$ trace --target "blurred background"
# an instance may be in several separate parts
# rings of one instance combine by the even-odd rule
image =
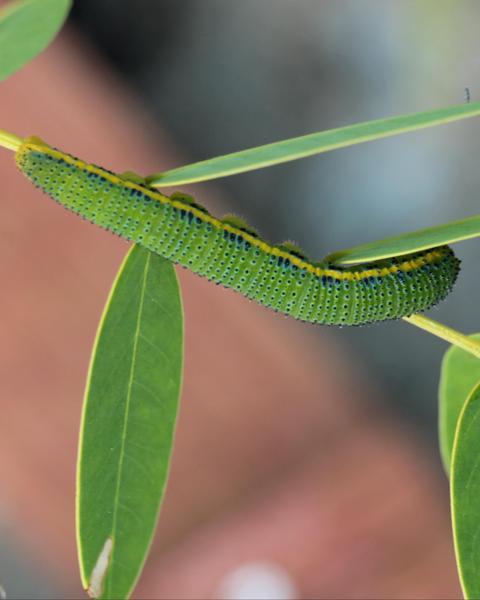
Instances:
[[[136,598],[459,598],[449,528],[448,493],[436,446],[437,384],[444,343],[401,322],[351,329],[330,329],[291,322],[182,273],[187,321],[187,371],[171,481],[154,548]],[[36,133],[65,150],[117,170],[156,171],[269,142],[357,122],[464,102],[465,87],[475,102],[480,98],[480,4],[472,0],[245,0],[239,2],[220,0],[77,0],[67,28],[49,50],[4,85],[0,100],[6,127],[21,135]],[[7,407],[1,424],[0,581],[11,598],[77,597],[72,512],[76,434],[89,349],[103,301],[125,246],[43,202],[24,185],[20,204],[18,176],[2,154],[0,172],[12,190],[3,228],[4,256],[11,255],[13,264],[1,267],[7,293],[2,313],[21,320],[20,330],[6,325],[1,402]],[[273,242],[292,239],[318,259],[335,250],[479,213],[476,151],[480,122],[474,119],[333,152],[280,166],[185,188],[216,214],[234,211]],[[455,247],[464,268],[453,293],[431,316],[464,332],[478,331],[478,244],[474,240]],[[30,264],[40,245],[45,251],[41,266]],[[37,233],[39,222],[52,227],[48,235]],[[43,340],[33,335],[41,319]],[[39,350],[48,366],[38,364]]]

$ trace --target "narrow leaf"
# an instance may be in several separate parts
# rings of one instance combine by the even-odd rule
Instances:
[[[361,123],[289,139],[198,162],[161,173],[153,174],[147,178],[149,185],[160,187],[184,184],[214,179],[270,166],[306,157],[340,148],[450,122],[478,115],[480,114],[480,103],[471,103],[406,115],[387,118]]]
[[[457,565],[464,594],[466,599],[476,599],[480,598],[480,451],[480,385],[477,385],[471,393],[460,415],[456,432],[452,455],[451,492],[452,517]]]
[[[470,353],[455,346],[451,346],[444,356],[442,363],[439,390],[439,438],[440,450],[445,470],[448,474],[450,470],[451,456],[455,433],[459,416],[466,401],[474,386],[480,382],[480,360]],[[480,334],[475,334],[468,337],[476,341],[480,341]]]
[[[381,259],[415,252],[480,236],[480,216],[473,216],[464,219],[408,233],[361,245],[333,253],[324,259],[329,262],[340,265],[368,262]]]
[[[53,40],[62,26],[71,7],[71,0],[21,0],[9,4],[0,11],[0,81],[5,79],[23,66],[47,47]]]
[[[175,426],[182,368],[183,336],[183,319],[178,284],[172,263],[135,245],[127,256],[114,285],[99,328],[90,370],[81,428],[77,482],[77,532],[82,582],[92,595],[104,598],[127,598],[131,592],[144,562],[153,534],[167,478]]]

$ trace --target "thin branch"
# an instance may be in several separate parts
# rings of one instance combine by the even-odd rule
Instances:
[[[0,145],[12,151],[16,152],[21,145],[23,141],[22,139],[14,134],[0,129]]]
[[[469,337],[451,328],[433,320],[423,315],[417,314],[402,318],[407,322],[428,332],[454,345],[479,358],[480,358],[480,344],[476,342]]]

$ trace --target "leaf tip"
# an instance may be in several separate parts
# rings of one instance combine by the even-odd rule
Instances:
[[[113,541],[111,537],[108,537],[98,557],[92,572],[87,590],[89,597],[95,599],[100,597],[102,593],[104,580],[110,561],[111,554],[113,546]]]

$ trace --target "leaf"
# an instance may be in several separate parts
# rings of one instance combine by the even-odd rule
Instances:
[[[445,224],[436,226],[365,244],[330,254],[324,260],[332,264],[344,265],[367,262],[411,253],[480,236],[480,216],[474,216]]]
[[[0,11],[0,81],[7,78],[45,49],[53,40],[62,26],[71,7],[71,0],[21,0],[9,4]]]
[[[444,356],[442,363],[439,388],[439,438],[440,450],[445,470],[448,474],[450,470],[451,455],[458,418],[465,403],[474,386],[480,381],[480,360],[470,353],[455,346],[451,346]],[[480,334],[472,334],[469,338],[480,342]]]
[[[184,184],[214,179],[270,166],[306,157],[340,148],[450,122],[457,120],[480,115],[480,103],[471,103],[406,115],[387,118],[361,123],[289,139],[198,162],[161,173],[153,174],[146,178],[149,185],[160,187]]]
[[[129,596],[142,568],[152,537],[167,479],[175,426],[181,381],[183,344],[183,318],[178,284],[173,266],[170,262],[135,245],[128,255],[116,279],[100,325],[91,364],[82,420],[77,478],[77,534],[82,582],[92,595],[103,589],[102,598],[125,598]]]
[[[452,456],[451,487],[452,522],[458,571],[464,594],[467,599],[480,599],[480,437],[480,383],[472,391],[460,415],[456,432]]]

